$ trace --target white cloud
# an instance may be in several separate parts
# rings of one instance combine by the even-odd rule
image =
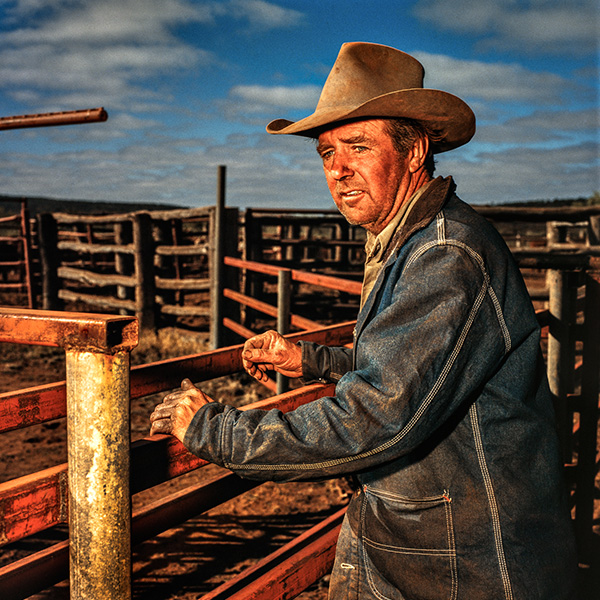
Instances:
[[[295,86],[291,87],[281,86],[239,85],[233,87],[230,92],[230,97],[241,100],[245,103],[249,103],[254,106],[270,108],[274,106],[285,108],[297,109],[314,108],[320,95],[321,87],[313,85]]]
[[[231,15],[239,19],[247,19],[252,30],[264,30],[276,28],[284,28],[293,27],[303,23],[304,17],[301,12],[291,9],[286,8],[261,0],[232,0],[224,3],[224,12],[230,12]]]
[[[453,93],[462,98],[468,97],[484,100],[488,102],[517,102],[556,103],[563,94],[575,89],[574,83],[556,74],[547,72],[537,73],[517,64],[494,63],[472,60],[459,60],[446,55],[435,55],[422,52],[412,52],[413,56],[425,66],[425,87],[432,87]]]
[[[499,49],[514,49],[559,54],[578,55],[593,51],[598,47],[599,8],[596,0],[552,0],[516,2],[512,0],[454,0],[450,3],[446,0],[421,0],[416,5],[413,12],[420,19],[443,29],[480,36],[484,39],[483,46]]]
[[[37,104],[43,97],[45,105],[57,105],[59,101],[66,104],[62,108],[75,107],[75,102],[111,104],[112,108],[124,108],[139,100],[150,101],[154,95],[153,89],[145,87],[149,79],[163,73],[189,72],[198,67],[223,66],[215,54],[184,42],[173,34],[175,26],[196,23],[212,26],[221,18],[243,22],[251,29],[266,29],[290,27],[302,21],[301,13],[259,0],[230,0],[226,2],[193,2],[189,0],[147,0],[135,1],[113,0],[58,0],[51,2],[32,0],[18,0],[7,13],[4,24],[9,26],[0,39],[0,89],[13,99],[30,100]],[[17,16],[27,17],[25,27]]]

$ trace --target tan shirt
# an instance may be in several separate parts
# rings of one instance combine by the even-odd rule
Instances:
[[[372,289],[383,265],[383,258],[388,247],[396,231],[404,226],[410,212],[431,182],[430,181],[417,190],[408,201],[404,203],[394,217],[377,236],[367,231],[367,240],[365,244],[366,260],[365,260],[363,284],[361,292],[361,302],[360,307],[362,308]]]

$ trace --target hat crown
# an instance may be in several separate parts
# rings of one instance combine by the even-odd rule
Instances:
[[[339,108],[343,106],[358,106],[376,97],[396,91],[423,87],[424,68],[418,60],[403,52],[387,46],[360,42],[344,43],[324,85],[316,110],[326,110],[334,107]]]

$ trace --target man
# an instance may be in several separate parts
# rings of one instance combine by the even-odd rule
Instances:
[[[432,178],[432,155],[468,143],[476,127],[470,107],[449,93],[422,88],[423,68],[414,58],[392,48],[371,44],[344,44],[329,76],[314,114],[297,122],[275,120],[266,129],[272,133],[302,135],[315,138],[333,200],[349,222],[365,227],[368,234],[364,284],[353,349],[324,347],[309,343],[294,345],[272,331],[248,340],[243,351],[244,367],[260,381],[269,369],[307,380],[336,381],[335,397],[322,398],[285,415],[275,411],[241,411],[212,401],[187,380],[152,413],[152,433],[173,433],[194,453],[250,478],[281,481],[353,475],[358,485],[342,527],[331,579],[330,599],[564,599],[573,597],[574,551],[569,519],[565,505],[551,403],[539,347],[539,329],[523,280],[502,239],[490,225],[456,197],[452,178]]]

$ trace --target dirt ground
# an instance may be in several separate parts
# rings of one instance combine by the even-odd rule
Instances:
[[[133,598],[141,600],[194,600],[275,550],[347,503],[348,494],[344,482],[266,484],[135,547],[133,561]],[[3,450],[0,454],[0,482],[31,473],[66,461],[66,423],[64,418],[48,423],[2,434]],[[5,344],[0,346],[0,393],[64,379],[64,358],[61,350]],[[146,363],[169,356],[197,353],[204,343],[200,335],[162,332],[161,339],[144,344],[132,354],[132,363]],[[242,375],[204,383],[203,387],[211,396],[240,405],[272,394],[248,377]],[[0,548],[0,567],[66,538],[66,527],[57,527],[43,534]],[[219,468],[210,466],[136,495],[133,500],[134,509],[191,484],[214,477]],[[132,440],[147,436],[149,414],[163,394],[132,401],[131,411]],[[63,582],[35,596],[31,600],[65,600],[69,598],[68,582]],[[327,577],[299,596],[304,600],[322,600],[327,596]]]

